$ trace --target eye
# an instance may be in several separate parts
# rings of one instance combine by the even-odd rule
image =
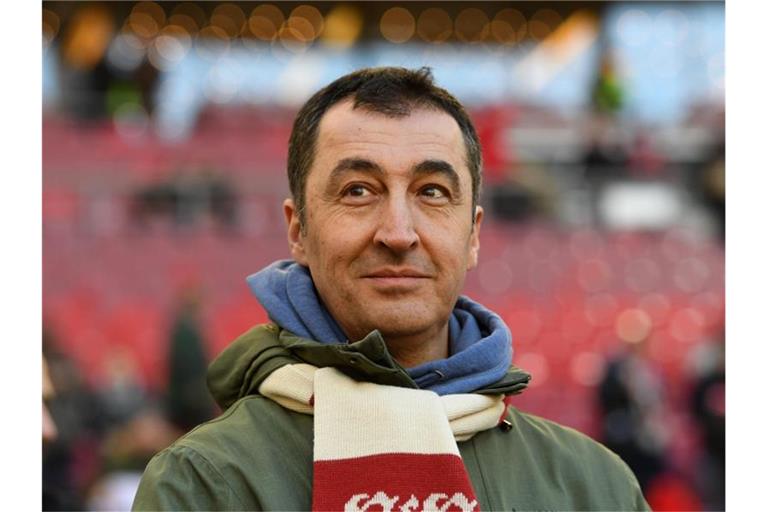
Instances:
[[[447,190],[443,187],[436,185],[427,185],[420,190],[420,195],[424,196],[432,200],[439,200],[448,199],[449,195]]]
[[[377,190],[369,184],[365,183],[351,183],[342,189],[339,201],[343,204],[354,206],[364,206],[372,203],[377,198]]]
[[[357,183],[346,188],[343,193],[344,196],[356,198],[362,198],[370,195],[371,191],[366,187]]]

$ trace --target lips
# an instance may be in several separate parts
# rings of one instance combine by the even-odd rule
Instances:
[[[389,268],[387,269],[380,269],[363,276],[366,278],[370,278],[399,279],[397,278],[406,279],[426,279],[432,277],[428,274],[415,269],[407,268],[396,269],[398,268]]]
[[[378,269],[363,276],[364,280],[380,292],[389,294],[394,293],[398,294],[414,292],[417,290],[433,276],[414,268],[384,268]]]

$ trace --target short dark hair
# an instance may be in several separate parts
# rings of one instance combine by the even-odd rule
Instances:
[[[461,103],[446,90],[435,85],[430,67],[425,67],[415,70],[398,67],[378,67],[361,69],[337,79],[314,94],[299,111],[293,124],[289,145],[287,169],[290,189],[297,208],[300,222],[304,225],[305,189],[308,174],[314,159],[319,123],[330,107],[350,97],[354,99],[353,108],[361,108],[391,117],[407,117],[413,108],[424,107],[444,111],[453,117],[460,127],[466,148],[466,163],[471,175],[472,187],[472,219],[480,194],[482,161],[480,144],[475,128]]]

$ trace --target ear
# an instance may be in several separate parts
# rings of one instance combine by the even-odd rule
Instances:
[[[470,270],[477,266],[480,246],[479,235],[483,217],[484,211],[482,207],[476,205],[474,219],[474,224],[472,227],[472,231],[470,235],[469,248],[469,255],[467,265],[467,270]]]
[[[298,263],[307,266],[304,242],[298,211],[293,200],[290,198],[284,200],[283,205],[284,214],[286,219],[287,227],[287,231],[289,246],[293,259]]]

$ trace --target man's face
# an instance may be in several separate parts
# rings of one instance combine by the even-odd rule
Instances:
[[[385,337],[434,336],[445,331],[448,319],[463,285],[466,271],[476,266],[482,209],[472,212],[471,176],[465,161],[466,150],[458,124],[449,114],[437,110],[414,109],[408,117],[393,118],[361,109],[353,110],[351,99],[332,106],[321,120],[313,165],[306,181],[305,224],[303,231],[292,199],[286,200],[284,207],[289,226],[289,238],[294,259],[309,268],[320,296],[351,341],[359,339],[378,328]]]

